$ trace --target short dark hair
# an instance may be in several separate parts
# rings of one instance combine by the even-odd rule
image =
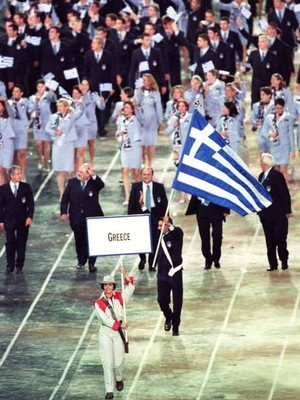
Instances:
[[[285,106],[285,100],[282,98],[277,98],[274,102],[275,107],[277,105],[279,105],[283,107]]]
[[[238,114],[237,108],[235,104],[233,102],[229,101],[228,102],[224,102],[224,106],[229,110],[229,115],[232,116],[237,116]]]

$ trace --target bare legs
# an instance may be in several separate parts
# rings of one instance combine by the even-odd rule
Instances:
[[[49,168],[50,152],[50,142],[48,141],[35,140],[35,145],[38,156],[39,162],[38,160],[39,166],[40,166],[46,170],[50,169]]]
[[[19,149],[14,151],[14,155],[13,160],[14,165],[18,165],[21,167],[22,173],[22,180],[25,181],[26,181],[26,176],[27,160],[27,156],[26,158],[27,153],[26,149]]]
[[[60,197],[61,198],[63,194],[65,187],[65,177],[66,175],[69,180],[72,176],[72,172],[57,171],[56,174],[56,179],[59,191]]]

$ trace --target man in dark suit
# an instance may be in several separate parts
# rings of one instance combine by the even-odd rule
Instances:
[[[50,72],[55,75],[55,80],[63,87],[70,92],[72,85],[70,81],[66,82],[63,72],[75,66],[72,60],[71,49],[69,44],[60,39],[60,31],[58,27],[53,26],[49,29],[48,34],[48,39],[42,42],[40,49],[41,71],[43,76]]]
[[[133,184],[130,195],[128,207],[128,214],[150,214],[151,218],[151,228],[152,236],[153,252],[148,256],[149,271],[155,271],[155,265],[153,265],[155,253],[159,238],[158,222],[166,213],[168,202],[164,186],[163,184],[153,181],[153,168],[146,167],[141,170],[142,181]],[[139,270],[143,270],[146,263],[146,254],[140,254]]]
[[[226,43],[229,47],[230,51],[230,55],[231,65],[229,70],[231,75],[235,75],[236,71],[236,60],[243,61],[243,50],[241,42],[238,34],[230,29],[230,23],[229,18],[224,16],[220,20],[220,37],[222,41]]]
[[[29,227],[31,226],[34,213],[34,200],[31,188],[29,184],[21,181],[22,177],[21,167],[13,165],[9,170],[10,182],[1,186],[0,189],[0,230],[6,232],[6,249],[7,271],[8,274],[12,273],[16,266],[17,272],[21,272],[24,266],[27,238],[28,240]]]
[[[268,14],[267,18],[269,23],[271,22],[275,22],[282,32],[281,39],[286,43],[292,48],[297,47],[296,36],[296,30],[298,29],[299,25],[297,18],[294,11],[286,7],[284,0],[273,0],[273,4],[274,8]]]
[[[161,90],[161,93],[164,94],[167,90],[166,86],[164,65],[163,64],[163,59],[160,50],[155,48],[151,48],[151,38],[149,34],[143,33],[141,36],[141,47],[133,51],[131,61],[131,66],[130,68],[128,82],[130,87],[134,88],[135,80],[139,77],[144,73],[148,73],[152,74]],[[140,70],[140,63],[147,62],[148,68]]]
[[[196,214],[200,237],[202,242],[201,247],[202,253],[205,259],[205,265],[204,269],[207,270],[211,269],[212,264],[214,263],[215,268],[221,268],[220,262],[223,230],[223,222],[225,222],[230,210],[205,200],[205,199],[192,196],[186,212],[186,215]],[[211,243],[211,236],[212,238],[212,246]],[[213,232],[210,232],[211,228]]]
[[[232,65],[231,55],[229,45],[220,39],[220,35],[219,30],[215,27],[210,27],[207,29],[207,33],[210,40],[210,45],[213,50],[217,53],[218,61],[218,69],[221,70],[231,72],[230,70]],[[227,80],[225,76],[223,80]]]
[[[215,69],[219,69],[218,60],[218,56],[215,50],[210,47],[210,43],[208,35],[205,33],[198,35],[197,41],[197,45],[195,46],[184,37],[182,32],[179,32],[177,27],[174,23],[174,33],[177,41],[179,45],[187,47],[191,60],[191,64],[196,63],[196,68],[194,72],[195,75],[199,75],[204,82],[205,78],[205,74],[203,68],[203,64],[210,61],[213,62]]]
[[[99,203],[99,193],[104,187],[104,182],[94,172],[90,164],[85,163],[79,167],[76,178],[73,178],[69,180],[62,197],[60,205],[61,219],[66,222],[69,214],[70,225],[74,233],[77,258],[78,262],[77,269],[82,269],[88,260],[89,271],[93,273],[97,271],[97,268],[95,267],[96,257],[88,257],[88,241],[87,234],[86,217],[103,216],[103,212]]]
[[[290,81],[291,74],[295,71],[293,63],[293,49],[287,44],[280,39],[279,35],[280,30],[275,22],[270,22],[266,28],[266,32],[270,41],[269,51],[275,55],[277,63],[278,70],[277,72],[281,74],[287,86],[289,85]],[[248,41],[258,47],[259,36],[255,35],[251,35],[240,25],[239,31]],[[286,62],[282,62],[283,59]]]
[[[91,91],[99,91],[99,83],[115,83],[115,67],[113,61],[113,57],[110,52],[103,49],[103,39],[97,36],[92,40],[91,50],[87,51],[85,55],[84,72],[85,76],[89,79],[91,87]]]
[[[272,74],[277,72],[278,68],[276,56],[269,50],[269,38],[265,35],[261,35],[258,40],[258,50],[254,50],[249,54],[248,62],[252,67],[253,72],[252,76],[251,89],[251,94],[252,104],[260,100],[260,95],[259,91],[261,87],[265,86],[269,86]]]
[[[170,219],[167,215],[163,220],[159,221],[158,226],[159,230],[163,230],[163,233],[158,254],[157,292],[157,300],[165,318],[164,331],[170,331],[171,327],[173,327],[172,332],[173,336],[179,336],[179,327],[181,319],[181,312],[183,300],[182,263],[183,232],[180,228],[173,225],[171,218]],[[171,296],[171,291],[172,293],[173,310],[170,308]]]
[[[114,85],[116,78],[116,66],[114,60],[114,56],[108,51],[104,50],[103,45],[103,39],[99,36],[95,36],[92,41],[90,50],[86,52],[84,62],[84,76],[88,78],[91,86],[91,91],[99,92],[99,84],[104,83],[110,83]],[[106,100],[106,105],[105,109],[96,111],[98,126],[98,131],[100,136],[105,136],[106,133],[105,126],[109,119],[110,105],[110,97],[113,93],[113,91],[109,92],[100,93]]]
[[[288,218],[292,217],[291,203],[291,199],[288,187],[285,179],[282,173],[274,169],[275,162],[273,156],[268,153],[263,153],[260,160],[261,166],[263,172],[259,175],[259,180],[269,193],[272,198],[272,203],[269,207],[265,208],[258,213],[264,231],[267,249],[267,255],[269,263],[268,271],[278,270],[277,252],[282,265],[282,269],[284,270],[288,269],[288,259],[289,253],[287,249],[288,222]]]

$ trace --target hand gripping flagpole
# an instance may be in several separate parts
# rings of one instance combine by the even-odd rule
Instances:
[[[155,268],[156,261],[158,253],[158,252],[162,238],[164,228],[165,224],[165,217],[163,220],[163,224],[161,229],[159,238],[158,243],[156,248],[154,257],[153,262],[151,266],[153,268]],[[164,217],[168,216],[168,214],[171,202],[174,192],[174,188],[172,188],[169,199],[165,213],[165,215]]]

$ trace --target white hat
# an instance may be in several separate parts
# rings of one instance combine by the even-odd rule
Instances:
[[[99,284],[103,285],[108,283],[112,283],[112,284],[116,285],[115,279],[110,275],[106,275],[105,277],[104,275],[103,281]]]

